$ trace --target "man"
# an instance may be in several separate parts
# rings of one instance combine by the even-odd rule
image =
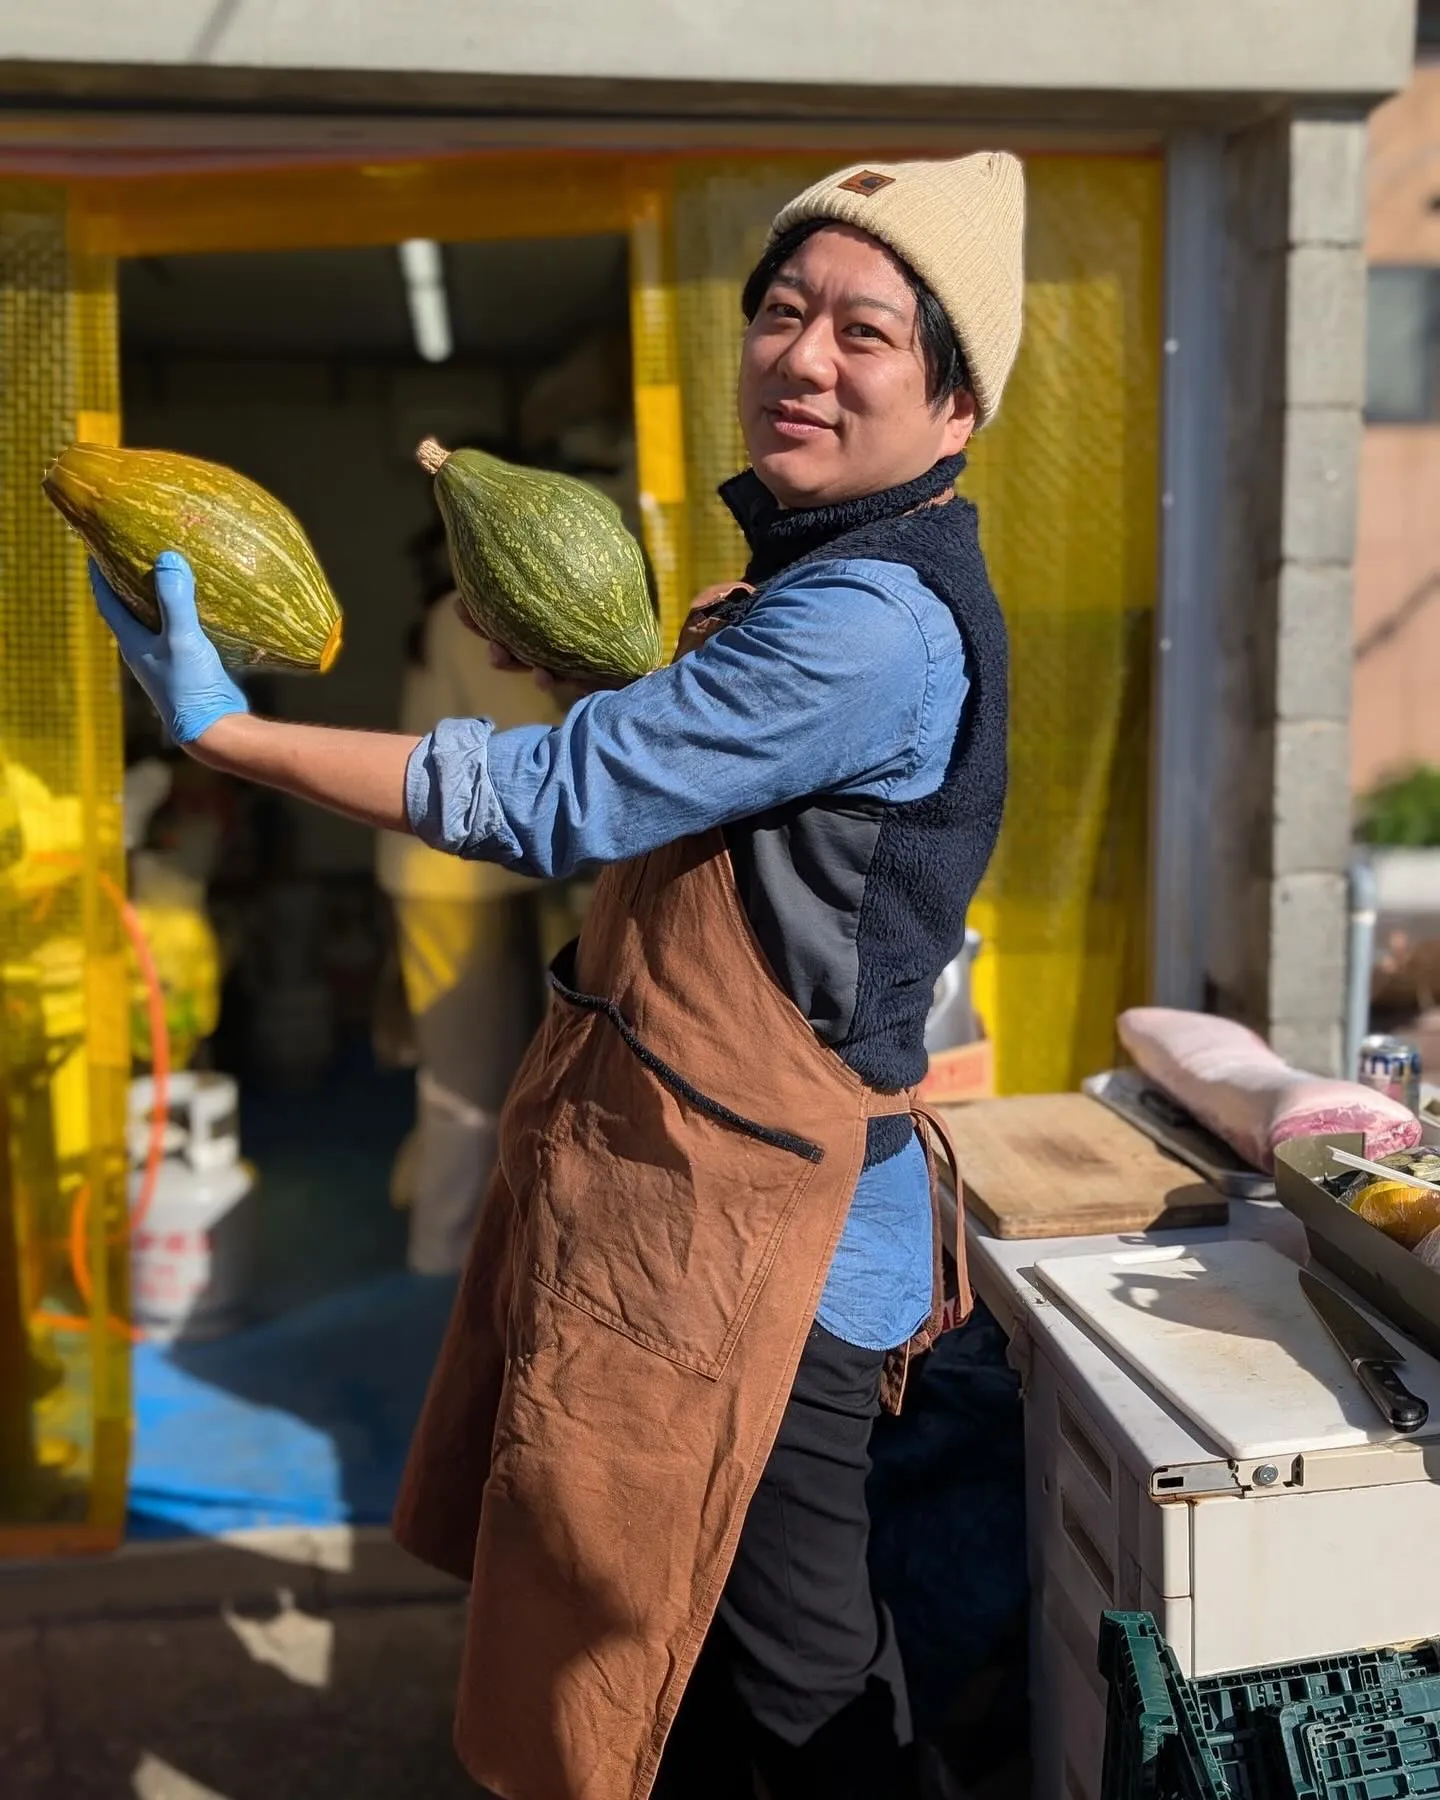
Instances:
[[[623,690],[582,699],[552,731],[452,719],[418,742],[253,719],[198,630],[184,565],[167,555],[157,569],[167,629],[152,637],[100,590],[101,607],[176,738],[204,760],[447,849],[545,876],[605,863],[580,942],[556,962],[551,1009],[505,1103],[499,1155],[396,1515],[402,1542],[473,1584],[456,1741],[473,1776],[509,1800],[601,1800],[750,1795],[756,1770],[771,1800],[887,1800],[917,1791],[902,1667],[866,1574],[868,1442],[888,1355],[927,1330],[935,1259],[927,1161],[910,1119],[928,1005],[995,842],[1005,794],[1006,643],[969,506],[953,493],[969,434],[993,416],[1020,337],[1023,180],[1014,158],[988,152],[956,161],[842,170],[784,207],[746,292],[739,408],[752,467],[724,489],[752,548],[745,590],[691,616],[676,662]]]

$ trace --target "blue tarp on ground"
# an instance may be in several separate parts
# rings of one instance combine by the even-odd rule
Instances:
[[[396,1273],[311,1301],[276,1319],[208,1344],[136,1347],[134,1366],[136,1429],[131,1471],[129,1533],[132,1537],[208,1534],[262,1526],[384,1522],[393,1503],[407,1446],[448,1317],[455,1281]]]

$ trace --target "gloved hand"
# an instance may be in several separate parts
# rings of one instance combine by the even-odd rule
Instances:
[[[167,550],[156,559],[154,582],[162,620],[161,629],[154,633],[137,620],[117,596],[94,561],[89,562],[89,577],[99,610],[116,638],[122,657],[150,699],[174,743],[191,744],[223,716],[250,711],[246,698],[225,670],[214,647],[200,625],[195,601],[193,572],[182,554]]]

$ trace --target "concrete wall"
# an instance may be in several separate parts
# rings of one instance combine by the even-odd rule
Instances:
[[[306,72],[316,78],[337,72],[682,83],[932,88],[1379,95],[1403,82],[1414,40],[1412,0],[1095,0],[951,0],[941,9],[931,0],[791,0],[780,28],[769,0],[450,0],[320,0],[278,6],[272,0],[59,0],[47,6],[8,5],[0,18],[0,63]]]
[[[1213,872],[1208,980],[1213,1002],[1263,1031],[1282,1054],[1313,1069],[1332,1070],[1339,1061],[1345,966],[1346,871],[1349,853],[1350,603],[1363,381],[1363,121],[1300,118],[1237,134],[1226,152],[1228,269],[1226,494],[1220,615]]]

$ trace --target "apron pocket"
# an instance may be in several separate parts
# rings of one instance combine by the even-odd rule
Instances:
[[[788,1223],[823,1156],[810,1140],[747,1117],[713,1101],[646,1047],[613,1003],[569,988],[559,968],[551,977],[566,1017],[560,1027],[566,1073],[536,1147],[529,1221],[530,1263],[536,1279],[638,1344],[712,1379],[719,1377],[770,1271]]]

